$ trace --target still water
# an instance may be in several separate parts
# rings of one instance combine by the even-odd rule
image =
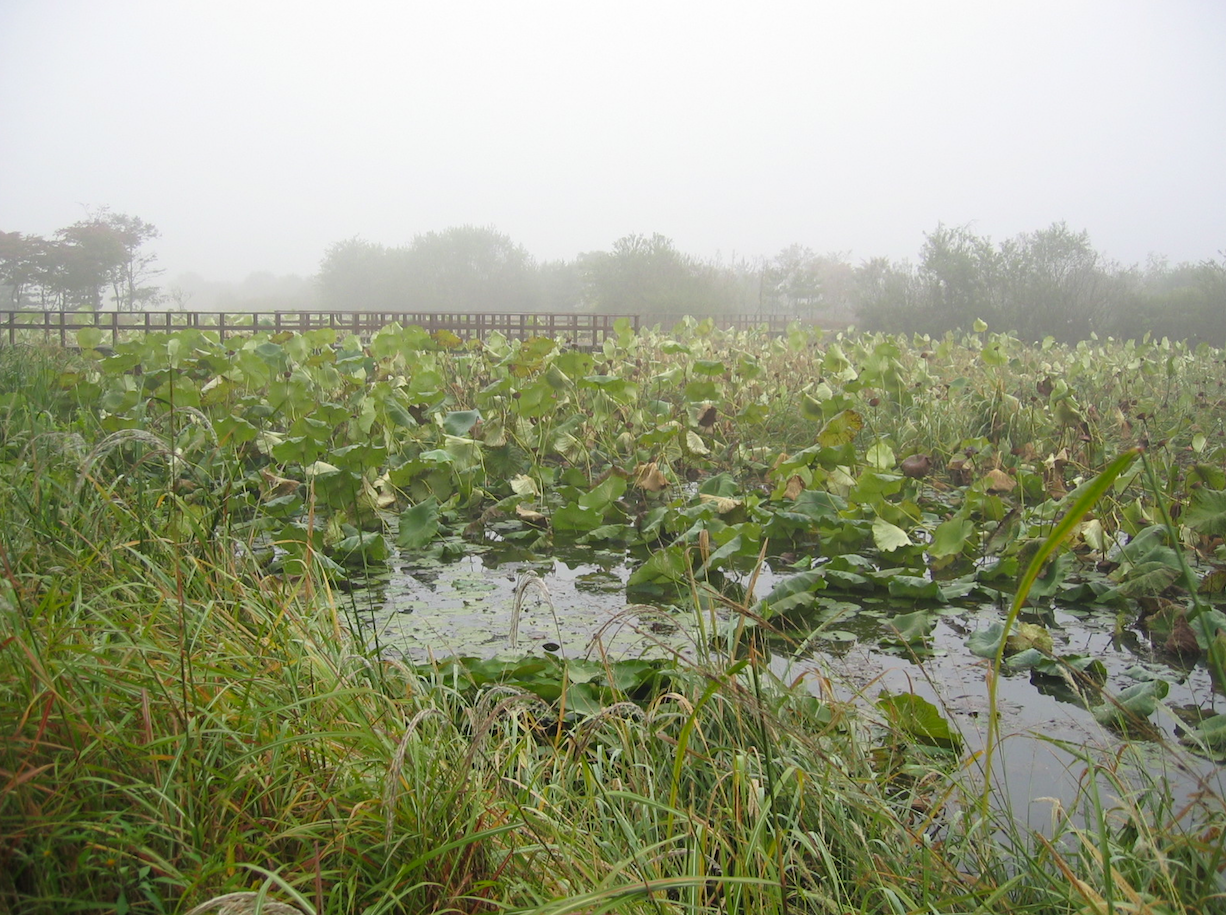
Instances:
[[[665,603],[627,600],[627,583],[633,566],[625,552],[583,550],[544,558],[478,546],[452,562],[402,554],[390,575],[343,595],[346,606],[379,651],[419,663],[454,655],[490,657],[549,653],[568,658],[694,657],[712,645],[711,633],[736,625],[737,613],[716,603],[697,613]],[[783,682],[803,684],[811,692],[871,703],[883,692],[912,692],[937,705],[966,740],[966,765],[973,766],[986,724],[988,663],[966,650],[967,636],[1003,617],[1003,608],[989,605],[927,607],[932,618],[928,637],[919,642],[901,640],[889,621],[922,605],[877,599],[818,596],[812,617],[797,630],[771,639],[771,669]],[[1177,666],[1142,634],[1120,625],[1113,610],[1057,608],[1029,620],[1043,624],[1054,637],[1056,655],[1084,654],[1099,659],[1108,671],[1107,690],[1117,692],[1147,677],[1161,677],[1171,690],[1151,719],[1155,738],[1132,746],[1150,773],[1168,778],[1186,798],[1206,789],[1220,797],[1226,792],[1221,768],[1178,747],[1188,722],[1221,706],[1204,665]],[[1041,831],[1056,804],[1074,805],[1086,765],[1061,743],[1119,754],[1124,746],[1118,735],[1098,723],[1074,688],[1021,673],[1003,676],[997,695],[1004,741],[995,774],[1018,819]],[[753,603],[746,591],[752,575],[730,576],[724,587],[742,606]],[[759,570],[753,593],[763,596],[782,578],[768,568]]]

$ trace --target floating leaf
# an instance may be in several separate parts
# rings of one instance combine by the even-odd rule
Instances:
[[[701,501],[707,502],[714,505],[719,514],[727,514],[743,506],[744,500],[702,493],[699,497]]]
[[[970,635],[966,641],[967,648],[973,654],[984,659],[994,659],[998,653],[1004,637],[1004,623],[997,620],[984,629],[978,630]]]
[[[960,518],[954,517],[938,525],[933,534],[932,541],[928,547],[928,553],[934,558],[938,559],[961,554],[971,542],[975,534],[975,527],[973,522],[966,518]]]
[[[943,596],[939,583],[916,576],[904,575],[891,576],[888,583],[888,590],[891,596],[895,597],[922,600],[937,600]]]
[[[992,469],[980,480],[980,484],[987,492],[1012,492],[1018,482],[1001,469]]]
[[[572,501],[553,513],[552,522],[554,528],[559,531],[586,532],[594,530],[603,523],[603,513],[598,509],[581,505]]]
[[[403,512],[400,517],[397,544],[401,549],[416,550],[422,548],[431,542],[438,533],[439,525],[439,504],[433,496],[428,498]]]
[[[806,392],[802,397],[801,404],[801,413],[805,418],[816,421],[823,418],[823,411],[821,402]]]
[[[706,444],[699,435],[692,431],[686,431],[684,440],[686,449],[689,453],[701,456],[704,456],[710,453],[709,449]]]
[[[890,471],[895,465],[895,456],[893,451],[885,441],[878,441],[868,448],[865,454],[865,461],[877,470]]]
[[[83,350],[94,349],[103,341],[103,332],[100,328],[94,327],[84,327],[77,331],[76,336],[78,346]]]
[[[1016,625],[1008,637],[1005,650],[1010,653],[1020,652],[1031,648],[1035,648],[1046,653],[1050,654],[1054,647],[1054,641],[1049,631],[1044,627],[1038,624],[1022,622]]]
[[[1091,656],[1079,655],[1069,655],[1053,658],[1036,648],[1028,648],[1009,658],[1005,666],[1011,671],[1031,671],[1034,676],[1069,682],[1079,675],[1084,681],[1101,684],[1107,680],[1107,671],[1105,665],[1099,660]]]
[[[1160,593],[1180,577],[1182,570],[1178,553],[1166,544],[1166,531],[1162,525],[1152,525],[1139,533],[1121,549],[1119,556],[1121,565],[1110,577],[1120,583],[1113,593],[1120,596],[1133,597]]]
[[[1169,685],[1165,680],[1153,679],[1127,688],[1093,710],[1094,717],[1099,723],[1126,731],[1129,725],[1144,722],[1154,713],[1160,700],[1166,696],[1169,690]]]
[[[1217,569],[1205,575],[1201,580],[1198,590],[1201,593],[1221,593],[1226,590],[1226,570],[1222,569]]]
[[[879,517],[874,520],[872,527],[872,534],[874,542],[878,549],[884,552],[889,552],[913,544],[907,533],[895,525]]]
[[[524,475],[517,475],[509,481],[511,489],[516,495],[528,497],[540,496],[540,493],[536,481],[531,477]]]
[[[542,523],[546,520],[546,516],[540,512],[527,508],[521,504],[517,504],[515,507],[516,516],[528,523],[533,524],[538,524]]]
[[[648,560],[632,572],[627,583],[628,588],[657,583],[679,582],[685,580],[689,572],[689,567],[683,550],[680,546],[674,545],[652,553]]]
[[[627,486],[626,480],[619,475],[611,474],[589,492],[580,496],[577,503],[585,509],[591,509],[603,515],[607,513],[612,504],[624,494]]]
[[[1181,743],[1191,747],[1203,749],[1216,760],[1226,756],[1226,714],[1217,714],[1202,720],[1199,724],[1181,736]]]
[[[925,745],[948,749],[956,749],[961,746],[962,740],[960,736],[932,703],[912,693],[893,695],[884,692],[875,705],[883,711],[893,727],[907,736]]]
[[[768,618],[786,613],[799,607],[811,605],[816,598],[816,593],[828,587],[822,570],[812,570],[794,575],[777,584],[763,600],[763,615]]]
[[[337,542],[333,550],[335,557],[341,564],[351,567],[360,567],[370,563],[380,563],[386,561],[389,555],[387,541],[381,532],[373,531],[371,532],[357,532],[346,537]]]
[[[886,625],[895,632],[896,636],[903,642],[912,645],[923,642],[930,637],[934,624],[934,620],[930,612],[922,610],[905,614],[901,614],[890,619]]]

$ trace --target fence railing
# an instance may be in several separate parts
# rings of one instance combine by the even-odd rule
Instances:
[[[667,315],[556,313],[323,312],[319,311],[239,312],[203,312],[189,311],[95,312],[0,310],[0,343],[32,342],[39,340],[75,347],[78,332],[89,327],[103,333],[99,345],[112,346],[141,334],[172,332],[189,328],[216,333],[219,339],[261,332],[275,333],[284,331],[300,333],[325,327],[356,336],[366,342],[380,329],[392,323],[418,326],[433,334],[445,330],[464,340],[482,340],[497,332],[510,339],[525,339],[535,336],[563,339],[578,348],[596,349],[607,339],[616,337],[615,322],[626,318],[632,330],[658,324],[669,328],[685,316]],[[719,315],[712,318],[720,329],[746,329],[765,325],[772,332],[782,334],[791,318],[781,315]]]

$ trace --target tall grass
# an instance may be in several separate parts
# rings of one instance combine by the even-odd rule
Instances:
[[[0,376],[12,383],[0,412],[0,910],[19,912],[517,912],[933,912],[1021,910],[1039,912],[1221,911],[1222,818],[1213,796],[1176,810],[1158,782],[1136,786],[1122,763],[1080,751],[1087,774],[1081,816],[1060,810],[1051,835],[1039,841],[1016,824],[1003,806],[978,807],[973,768],[917,752],[910,738],[850,703],[777,684],[753,650],[709,656],[645,700],[615,704],[581,721],[561,720],[535,696],[508,685],[478,691],[448,668],[418,669],[368,652],[338,617],[323,576],[268,576],[224,517],[204,526],[183,495],[186,460],[166,429],[115,438],[58,383],[64,354],[0,350]]]

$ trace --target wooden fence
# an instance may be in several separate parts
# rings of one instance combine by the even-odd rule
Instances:
[[[431,333],[447,331],[462,339],[483,340],[495,332],[513,340],[537,336],[566,340],[577,348],[596,349],[608,338],[616,338],[615,321],[625,318],[632,330],[657,324],[670,329],[683,315],[552,313],[321,312],[317,311],[273,312],[197,312],[193,311],[91,312],[0,310],[0,343],[54,341],[65,347],[77,345],[77,332],[90,327],[103,333],[99,345],[111,346],[140,334],[165,333],[190,328],[216,333],[219,339],[261,332],[303,332],[327,327],[368,341],[373,334],[390,323],[419,326]],[[782,333],[790,319],[780,315],[713,315],[717,327],[743,329],[765,325],[771,332]]]

